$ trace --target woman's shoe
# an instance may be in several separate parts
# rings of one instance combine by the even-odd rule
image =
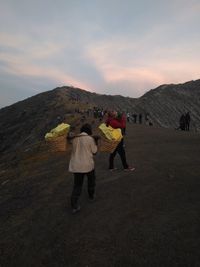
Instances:
[[[127,167],[129,168],[124,168],[124,171],[134,171],[136,169],[133,167]]]
[[[110,168],[109,171],[112,171],[110,172],[117,170],[117,168]]]
[[[76,207],[78,208],[73,208],[72,210],[72,214],[75,214],[80,211],[80,206]]]

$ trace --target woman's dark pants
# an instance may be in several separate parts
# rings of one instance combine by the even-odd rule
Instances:
[[[109,169],[113,169],[114,167],[114,159],[117,153],[118,153],[121,159],[122,163],[124,169],[128,168],[128,165],[126,160],[126,156],[124,148],[124,146],[123,137],[122,139],[116,148],[114,152],[110,154],[109,161]]]
[[[84,173],[74,173],[74,185],[71,197],[71,204],[72,208],[77,208],[78,206],[78,200],[80,196],[81,195],[84,178],[85,174],[87,176],[88,180],[88,192],[89,198],[93,198],[94,197],[95,189],[95,182],[96,178],[95,174],[95,170],[90,171],[92,172]]]

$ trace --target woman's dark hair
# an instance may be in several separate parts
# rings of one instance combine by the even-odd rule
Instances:
[[[91,125],[86,123],[86,124],[83,125],[80,130],[81,133],[84,132],[88,134],[88,135],[92,135],[92,129]]]

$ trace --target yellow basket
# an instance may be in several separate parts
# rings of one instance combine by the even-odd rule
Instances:
[[[48,147],[48,151],[53,152],[58,152],[67,151],[68,148],[67,139],[66,135],[61,135],[63,136],[59,136],[53,139],[46,141],[47,147]]]
[[[102,135],[101,134],[101,139],[99,141],[99,151],[104,152],[113,153],[117,146],[120,142],[121,141],[118,141],[110,140],[106,138]]]

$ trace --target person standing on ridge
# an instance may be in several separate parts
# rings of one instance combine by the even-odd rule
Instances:
[[[142,114],[140,112],[139,117],[139,124],[142,124]]]
[[[190,114],[188,111],[185,115],[185,130],[188,131],[189,131],[190,127]]]

